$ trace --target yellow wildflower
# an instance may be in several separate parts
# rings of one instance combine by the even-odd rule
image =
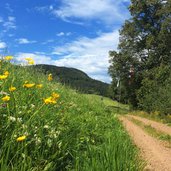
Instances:
[[[26,88],[31,88],[35,86],[35,84],[34,83],[30,84],[32,83],[27,83],[23,84],[23,87]]]
[[[25,60],[29,63],[27,64],[33,65],[35,63],[33,59],[29,57],[25,58]]]
[[[26,136],[21,136],[17,138],[17,141],[20,142],[25,140],[26,138]]]
[[[52,94],[53,99],[55,99],[55,100],[59,98],[60,96],[60,95],[54,92]]]
[[[52,81],[53,79],[52,74],[49,74],[48,77],[48,81]]]
[[[7,72],[6,70],[4,73],[5,76],[8,76],[9,74],[8,70]]]
[[[41,84],[37,84],[36,87],[38,88],[42,88],[44,86]]]
[[[5,102],[9,101],[10,100],[10,96],[7,95],[5,96],[1,99]]]
[[[44,98],[44,103],[47,104],[56,104],[56,100],[53,99],[53,97],[49,97],[45,99]]]
[[[16,90],[16,87],[11,86],[9,89],[10,92],[12,92]]]
[[[0,75],[0,80],[3,80],[7,78],[9,76],[5,75]]]
[[[33,59],[29,57],[25,58],[26,61],[32,61]]]
[[[34,60],[30,60],[29,62],[28,60],[28,64],[33,65],[34,64]]]
[[[3,58],[6,60],[12,60],[13,58],[13,56],[7,56]]]

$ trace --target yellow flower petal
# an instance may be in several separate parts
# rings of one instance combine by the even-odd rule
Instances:
[[[55,100],[59,98],[60,96],[60,95],[54,92],[52,94],[53,99],[55,99]]]
[[[44,103],[47,104],[56,104],[56,100],[54,99],[52,98],[54,97],[49,97],[45,99],[44,98]]]
[[[52,81],[53,79],[52,74],[49,74],[48,77],[48,81]]]
[[[13,58],[13,56],[7,56],[3,58],[6,60],[12,60]]]
[[[37,84],[36,87],[38,88],[42,88],[44,86],[41,84]]]
[[[34,83],[30,84],[31,83],[27,83],[23,84],[23,87],[26,88],[31,88],[35,86],[35,84]]]
[[[28,57],[26,58],[25,59],[25,60],[30,61],[34,60],[33,59],[29,57]]]
[[[11,86],[9,89],[10,92],[12,92],[16,90],[16,87]]]
[[[9,101],[10,100],[10,96],[7,95],[5,96],[1,99],[5,102]]]
[[[0,75],[0,80],[3,80],[7,78],[9,76],[7,75]]]
[[[26,138],[26,136],[21,136],[17,138],[17,141],[20,142],[25,140]]]
[[[8,76],[10,74],[8,73],[10,72],[6,71],[5,70],[4,75]]]
[[[32,60],[27,62],[29,63],[27,64],[34,65],[34,61]]]

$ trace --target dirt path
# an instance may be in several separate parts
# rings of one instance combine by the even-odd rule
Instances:
[[[142,122],[147,125],[151,125],[151,127],[155,128],[157,130],[167,134],[171,135],[171,127],[170,127],[166,125],[155,121],[149,120],[148,119],[137,116],[131,115],[126,115],[129,117],[133,118]]]
[[[165,147],[156,139],[150,136],[139,127],[130,121],[125,117],[120,117],[120,119],[133,140],[138,147],[140,148],[143,159],[147,162],[147,166],[145,170],[152,171],[171,171],[171,149]]]

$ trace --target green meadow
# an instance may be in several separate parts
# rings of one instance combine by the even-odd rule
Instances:
[[[107,98],[94,95],[88,95],[77,93],[76,91],[62,85],[54,80],[52,75],[49,74],[45,75],[35,70],[31,67],[21,66],[17,66],[11,63],[12,58],[2,58],[0,65],[0,148],[0,171],[7,171],[75,171],[138,171],[142,169],[142,164],[138,157],[138,151],[131,141],[123,127],[117,118],[117,113],[118,107],[128,109],[128,107],[117,103]],[[111,109],[111,105],[115,110]],[[33,62],[28,60],[31,64]]]

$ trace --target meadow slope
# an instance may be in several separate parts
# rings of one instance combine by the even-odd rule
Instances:
[[[58,83],[53,80],[53,75],[45,75],[37,72],[31,67],[16,66],[11,64],[12,57],[6,57],[1,61],[0,68],[0,83],[1,87],[0,94],[0,154],[0,170],[5,171],[29,171],[60,171],[64,170],[85,171],[102,171],[141,170],[141,163],[139,160],[137,150],[131,141],[128,135],[118,120],[115,113],[111,112],[100,100],[91,99],[83,94],[79,94],[72,90]],[[32,61],[26,59],[31,65]]]

